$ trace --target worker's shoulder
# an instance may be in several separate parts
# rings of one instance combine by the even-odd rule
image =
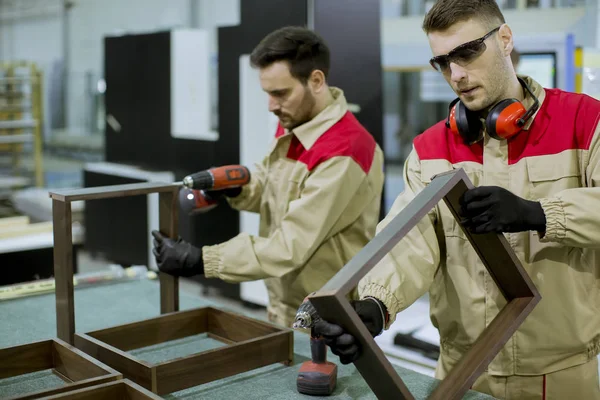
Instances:
[[[420,161],[433,160],[444,160],[453,164],[463,162],[471,162],[482,163],[482,148],[480,144],[466,145],[460,136],[453,133],[445,126],[445,120],[441,120],[418,135],[413,140],[413,147]]]
[[[596,130],[600,119],[600,101],[584,93],[576,93],[553,88],[551,89],[545,89],[547,101],[544,101],[546,108],[545,115],[549,117],[552,124],[572,129],[573,136],[576,140],[579,146],[585,148],[589,145]],[[566,129],[561,129],[562,136]]]
[[[377,144],[374,138],[368,131],[356,118],[351,112],[347,112],[344,116],[318,138],[311,148],[305,154],[304,160],[307,164],[310,171],[324,162],[336,157],[348,157],[358,164],[364,172],[368,172],[375,158],[377,150]]]

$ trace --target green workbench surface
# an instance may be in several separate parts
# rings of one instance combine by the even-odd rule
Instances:
[[[76,332],[84,332],[141,320],[159,315],[159,289],[157,281],[139,281],[76,289],[75,294]],[[301,364],[310,357],[309,338],[305,333],[295,332],[294,349],[294,364],[290,366],[275,364],[163,396],[167,399],[270,399],[317,399],[312,397],[299,394],[296,389],[296,377]],[[54,294],[48,294],[0,302],[0,348],[51,338],[56,336],[55,299]],[[138,357],[154,362],[173,358],[210,348],[219,344],[202,335],[130,352]],[[338,362],[338,384],[335,393],[329,399],[376,399],[371,390],[353,365],[342,365],[336,357],[329,353],[329,361]],[[57,384],[49,374],[42,371],[30,377],[34,379],[12,378],[0,380],[0,398],[26,390],[40,389]],[[434,378],[399,367],[395,368],[416,399],[425,399],[438,382]],[[180,306],[182,310],[208,305],[232,311],[243,312],[243,308],[227,308],[209,300],[181,292],[180,297]],[[464,399],[492,399],[492,397],[470,391]]]

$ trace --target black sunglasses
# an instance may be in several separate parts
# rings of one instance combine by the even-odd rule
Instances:
[[[463,44],[456,47],[447,54],[434,57],[430,59],[431,66],[437,71],[442,72],[446,70],[451,62],[461,65],[469,63],[482,54],[486,49],[485,40],[491,36],[495,32],[501,28],[499,26],[480,38]]]

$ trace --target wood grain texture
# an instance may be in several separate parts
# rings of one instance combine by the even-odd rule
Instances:
[[[48,369],[53,367],[52,352],[52,342],[45,340],[17,346],[0,349],[0,379],[11,377]]]
[[[293,332],[278,332],[262,337],[208,351],[171,361],[162,363],[156,365],[157,389],[157,394],[162,395],[202,384],[279,362],[288,361],[290,343],[293,339]]]
[[[465,234],[486,268],[506,299],[510,300],[521,297],[534,297],[539,296],[537,289],[523,267],[520,261],[510,246],[505,236],[491,233],[487,234],[474,234],[461,225],[461,228]],[[460,208],[459,198],[468,189],[473,188],[473,185],[467,180],[460,180],[456,184],[447,194],[443,200],[457,220],[460,220],[459,212]],[[508,268],[505,266],[512,266]]]
[[[121,400],[159,400],[162,398],[149,391],[129,380],[126,379],[97,385],[83,389],[76,390],[66,393],[49,397],[46,400]]]
[[[152,389],[152,367],[149,363],[139,360],[127,353],[100,341],[86,334],[81,334],[77,333],[75,338],[76,342],[76,347],[80,349],[92,357],[122,373],[123,377],[131,380],[148,389]]]
[[[127,351],[139,348],[145,347],[202,333],[207,332],[208,328],[208,318],[209,310],[206,308],[200,308],[172,313],[131,323],[116,326],[85,333],[89,336],[123,351]]]
[[[65,202],[123,197],[165,192],[177,192],[179,188],[177,184],[160,182],[144,182],[129,184],[102,186],[96,187],[75,189],[57,190],[50,191],[49,194],[52,199]]]
[[[176,239],[178,236],[178,208],[176,191],[159,193],[159,229],[162,234],[168,237]],[[159,272],[160,292],[160,309],[162,314],[174,312],[179,310],[179,290],[178,277]]]
[[[368,272],[435,206],[441,201],[444,196],[461,178],[457,175],[447,175],[434,180],[422,191],[382,230],[365,246],[335,275],[321,288],[318,292],[338,292],[349,293]]]
[[[320,317],[328,321],[334,321],[345,328],[349,333],[353,335],[360,344],[361,352],[360,358],[353,363],[378,399],[413,399],[412,395],[385,355],[381,350],[346,298],[339,299],[336,295],[316,293],[310,299]]]
[[[71,204],[55,200],[53,200],[53,248],[55,287],[56,309],[57,337],[70,344],[74,343],[75,322],[74,307],[73,258],[72,229],[72,221]]]
[[[212,334],[224,338],[233,342],[239,342],[262,336],[265,336],[280,331],[280,329],[268,323],[246,317],[240,314],[230,313],[214,308],[209,308],[208,319],[208,331]]]
[[[118,372],[95,360],[60,339],[52,339],[13,347],[0,350],[0,378],[13,377],[37,371],[50,369],[58,377],[64,381],[66,385],[20,394],[8,400],[21,400],[36,399],[111,381],[121,380],[122,375]]]
[[[448,375],[432,393],[428,399],[435,400],[457,400],[462,399],[463,395],[473,384],[485,368],[489,364],[518,328],[537,303],[539,299],[533,298],[517,298],[510,301],[491,322],[469,350],[455,366]]]
[[[395,371],[391,366],[350,304],[346,296],[381,259],[442,200],[458,220],[459,200],[463,193],[473,186],[464,170],[457,169],[438,175],[366,246],[321,289],[308,297],[319,315],[324,319],[340,325],[355,337],[361,345],[363,354],[354,364],[379,399],[414,399]],[[498,353],[541,299],[538,291],[504,236],[492,233],[476,235],[463,228],[464,232],[490,274],[507,300],[507,304],[490,324],[471,348],[431,395],[429,399],[460,399]]]
[[[53,366],[55,370],[66,377],[73,382],[85,380],[109,375],[113,375],[120,378],[121,374],[108,366],[101,363],[75,347],[65,342],[55,339],[52,344],[52,350]]]
[[[281,328],[269,323],[210,307],[201,308],[164,314],[154,318],[82,334],[75,334],[76,346],[100,361],[123,373],[123,376],[156,393],[164,394],[249,370],[270,364],[279,362],[289,365],[293,358],[293,333],[291,329]],[[226,346],[155,364],[142,361],[124,352],[131,349],[145,347],[205,332],[210,336],[223,342]]]

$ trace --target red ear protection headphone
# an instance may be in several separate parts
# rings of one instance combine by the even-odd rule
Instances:
[[[527,110],[521,102],[513,98],[502,100],[491,108],[485,121],[486,132],[492,137],[498,140],[502,140],[510,138],[520,132],[525,124],[531,117],[539,107],[539,101],[524,80],[518,78],[520,83],[534,100],[534,104]],[[446,122],[446,127],[456,134],[460,135],[467,145],[473,144],[481,139],[481,121],[477,112],[469,111],[465,105],[457,98],[450,103],[448,116]]]

